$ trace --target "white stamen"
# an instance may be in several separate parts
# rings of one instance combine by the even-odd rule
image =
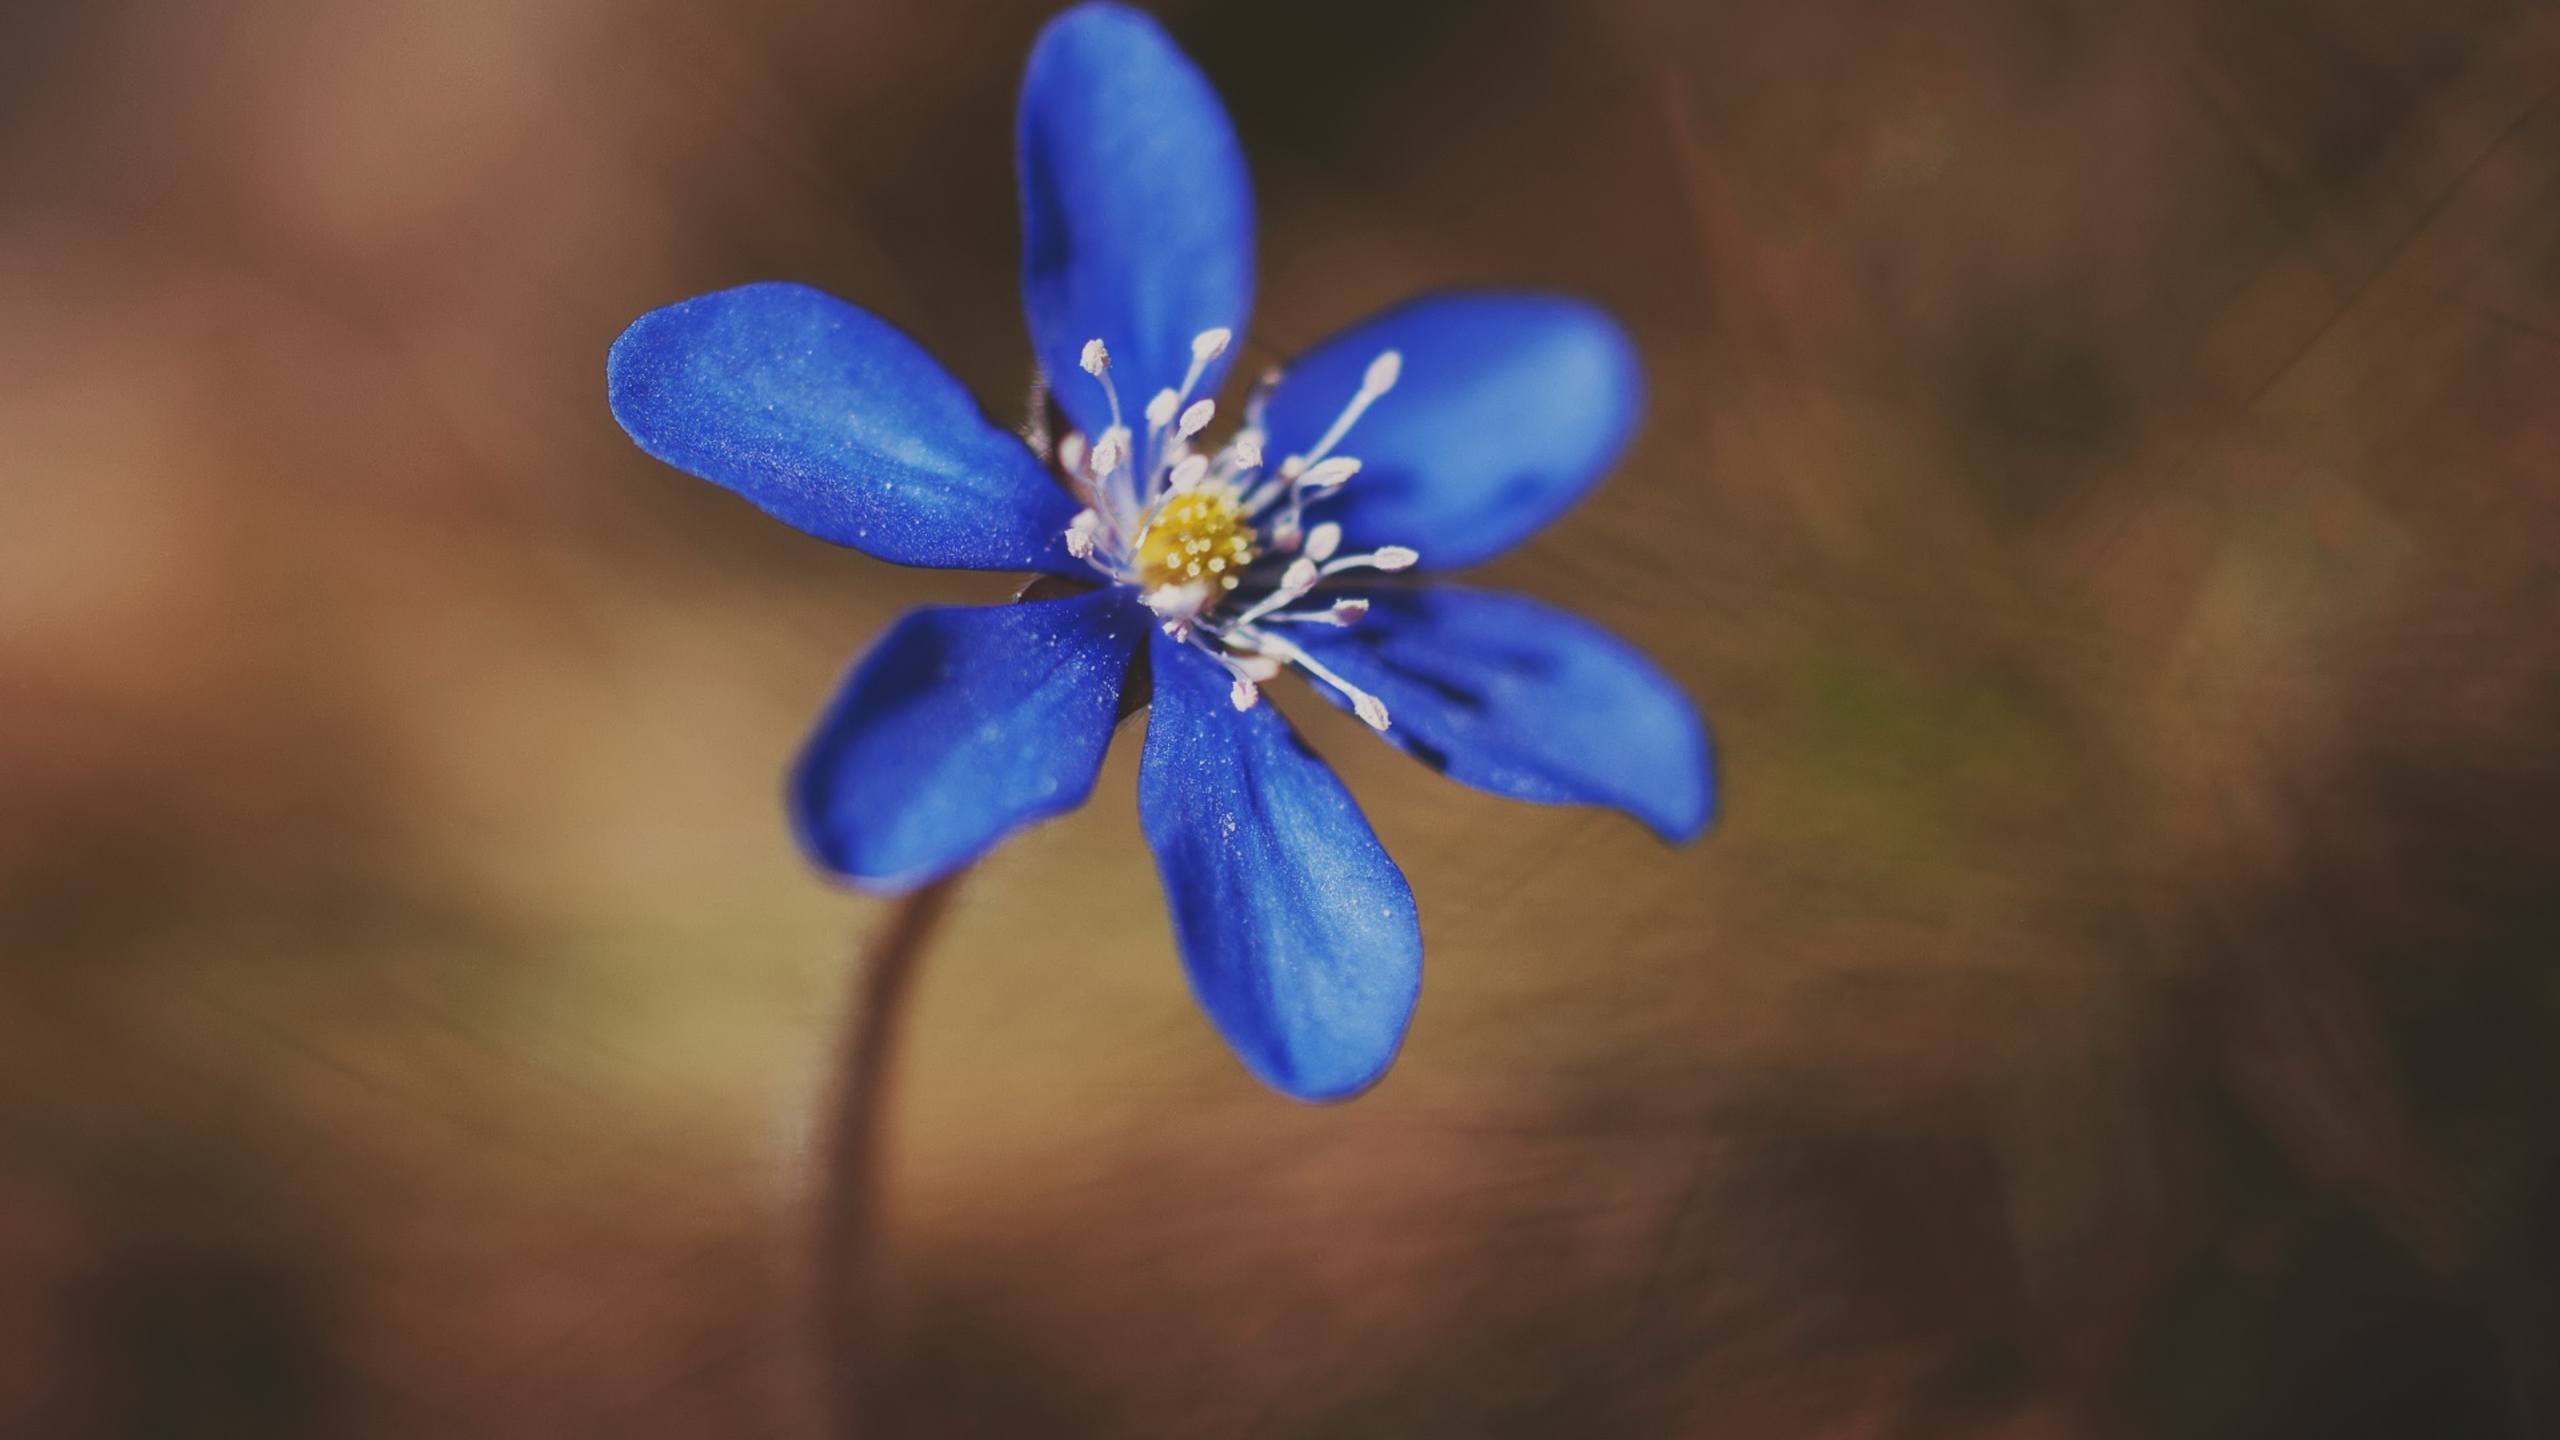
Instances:
[[[1284,572],[1278,586],[1231,621],[1231,629],[1244,632],[1257,621],[1302,597],[1314,587],[1320,577],[1318,565],[1302,557],[1292,561]]]
[[[1352,701],[1356,713],[1375,730],[1384,731],[1388,725],[1388,712],[1383,702],[1343,678],[1293,642],[1270,632],[1258,632],[1256,638],[1265,653],[1278,655],[1299,666]]]
[[[1202,399],[1192,404],[1182,413],[1176,432],[1180,438],[1187,440],[1200,433],[1214,416],[1215,407],[1214,400]]]
[[[1239,712],[1250,711],[1258,701],[1259,692],[1254,680],[1240,676],[1233,681],[1230,693],[1231,704]]]
[[[1204,453],[1193,445],[1217,417],[1214,398],[1192,399],[1196,385],[1233,344],[1232,332],[1218,328],[1193,337],[1191,371],[1180,388],[1160,391],[1147,402],[1143,437],[1122,421],[1108,349],[1098,338],[1083,348],[1081,363],[1111,399],[1112,424],[1093,434],[1070,430],[1060,438],[1056,458],[1069,482],[1091,506],[1078,512],[1065,531],[1066,549],[1114,582],[1138,587],[1165,634],[1220,661],[1234,676],[1229,698],[1240,712],[1260,703],[1260,688],[1292,664],[1337,692],[1364,722],[1381,731],[1390,723],[1384,701],[1352,685],[1278,632],[1292,624],[1353,625],[1370,613],[1371,601],[1357,596],[1290,610],[1332,575],[1352,569],[1403,570],[1419,563],[1417,550],[1389,545],[1364,554],[1342,555],[1343,529],[1338,523],[1306,524],[1303,510],[1362,473],[1361,460],[1332,453],[1373,401],[1400,382],[1401,355],[1387,350],[1370,361],[1358,390],[1313,448],[1269,466],[1259,408],[1268,386],[1247,396],[1244,422],[1220,450]],[[1242,543],[1260,552],[1245,563],[1228,554],[1206,554],[1211,539],[1185,534],[1179,561],[1195,578],[1145,588],[1139,556],[1170,494],[1192,494],[1211,486],[1262,533]],[[1219,609],[1233,593],[1237,614]]]
[[[1087,508],[1076,515],[1065,532],[1067,548],[1072,556],[1080,560],[1090,559],[1095,552],[1097,535],[1101,527],[1101,519],[1097,512]]]
[[[1352,598],[1339,601],[1324,611],[1300,612],[1281,611],[1262,617],[1264,622],[1273,623],[1287,622],[1348,627],[1364,617],[1370,607],[1366,599]]]
[[[1107,477],[1120,469],[1127,458],[1129,436],[1125,429],[1115,426],[1105,432],[1098,442],[1093,445],[1091,454],[1092,472],[1096,478]]]
[[[1124,428],[1119,397],[1109,373],[1109,354],[1102,340],[1097,337],[1086,342],[1080,357],[1080,367],[1097,380],[1105,392],[1111,417],[1111,428]]]
[[[1322,570],[1323,575],[1330,576],[1353,570],[1366,568],[1389,572],[1404,570],[1418,562],[1419,554],[1406,546],[1387,546],[1373,552],[1343,556],[1326,563]]]
[[[1198,618],[1215,592],[1210,586],[1196,582],[1163,585],[1142,595],[1142,601],[1162,620],[1183,626],[1186,634],[1190,624]]]
[[[1402,360],[1399,352],[1391,350],[1382,353],[1370,363],[1360,388],[1308,455],[1306,464],[1317,464],[1327,457],[1374,401],[1393,387],[1400,377]]]
[[[1302,488],[1311,490],[1328,489],[1342,484],[1359,472],[1362,463],[1357,459],[1349,457],[1333,457],[1311,467],[1298,481]]]

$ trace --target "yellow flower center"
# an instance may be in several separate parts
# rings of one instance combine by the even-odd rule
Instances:
[[[1212,596],[1238,588],[1243,570],[1259,555],[1255,534],[1237,498],[1218,490],[1196,490],[1168,497],[1160,506],[1135,557],[1142,585],[1149,590],[1167,586],[1205,586]]]

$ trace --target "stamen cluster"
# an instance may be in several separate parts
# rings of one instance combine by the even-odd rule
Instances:
[[[1417,563],[1418,552],[1399,545],[1342,556],[1339,524],[1307,522],[1307,511],[1355,479],[1361,462],[1336,451],[1359,419],[1400,378],[1401,356],[1390,349],[1372,360],[1357,392],[1310,451],[1265,468],[1262,410],[1277,373],[1264,375],[1247,401],[1244,425],[1220,448],[1203,451],[1194,444],[1216,414],[1213,400],[1191,396],[1207,369],[1231,344],[1231,331],[1216,328],[1193,339],[1191,364],[1181,389],[1160,391],[1145,407],[1143,437],[1126,425],[1103,341],[1088,341],[1080,362],[1109,398],[1111,423],[1098,438],[1070,432],[1057,453],[1068,482],[1086,504],[1065,533],[1069,550],[1110,580],[1136,587],[1167,635],[1210,655],[1235,677],[1230,697],[1240,711],[1256,704],[1259,686],[1291,664],[1342,693],[1365,722],[1382,731],[1390,723],[1384,703],[1328,669],[1274,627],[1298,622],[1348,626],[1366,614],[1368,603],[1356,597],[1304,608],[1299,604],[1336,575],[1363,569],[1398,571]]]

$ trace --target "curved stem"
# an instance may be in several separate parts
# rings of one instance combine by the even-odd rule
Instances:
[[[875,1301],[879,1275],[877,1230],[881,1140],[902,1013],[922,954],[936,929],[961,876],[954,873],[897,900],[884,926],[866,942],[856,970],[827,1119],[815,1221],[816,1353],[832,1436],[871,1439],[876,1433]]]

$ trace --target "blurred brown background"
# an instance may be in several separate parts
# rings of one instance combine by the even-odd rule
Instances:
[[[2549,898],[2560,797],[2560,13],[2518,0],[1361,3],[1163,6],[1236,111],[1265,213],[1257,360],[1427,285],[1510,281],[1595,296],[1634,327],[1653,375],[1650,426],[1612,485],[1485,579],[1575,605],[1638,640],[1694,689],[1719,734],[1726,818],[1687,852],[1604,815],[1512,806],[1446,785],[1299,694],[1283,700],[1348,775],[1421,898],[1430,978],[1401,1067],[1348,1108],[1301,1109],[1250,1083],[1188,1000],[1135,825],[1125,742],[1088,810],[1012,844],[966,886],[920,991],[896,1103],[888,1382],[907,1434],[969,1436],[2527,1437],[2560,1428],[2560,916]],[[0,23],[0,1434],[36,1436],[783,1436],[813,1433],[798,1315],[808,1137],[852,949],[884,911],[811,878],[780,824],[778,774],[843,664],[903,605],[1002,596],[997,578],[903,572],[809,541],[635,452],[603,406],[604,347],[640,311],[751,277],[810,280],[906,324],[1008,414],[1028,379],[1013,277],[1011,90],[1043,6],[1005,3],[20,0]]]

